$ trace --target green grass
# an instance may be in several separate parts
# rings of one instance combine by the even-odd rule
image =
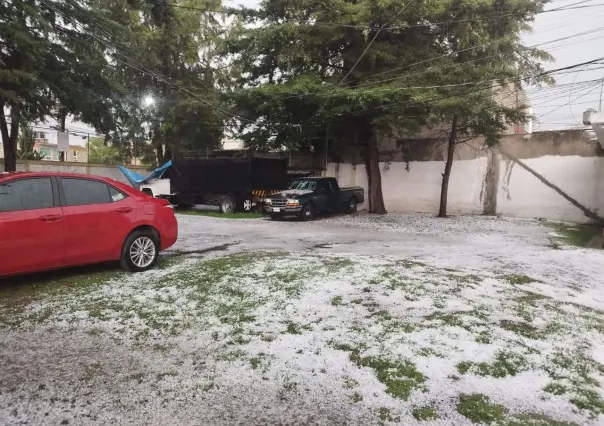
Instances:
[[[570,402],[578,408],[587,411],[594,417],[604,413],[604,401],[599,393],[600,383],[595,377],[604,374],[604,365],[595,361],[584,352],[584,348],[576,348],[571,351],[565,353],[561,352],[553,354],[549,358],[549,364],[543,367],[553,381],[544,388],[544,391],[557,395],[563,394],[568,396]]]
[[[177,214],[200,216],[216,218],[229,219],[257,219],[265,217],[262,213],[253,212],[243,213],[222,213],[214,211],[187,210],[176,210]]]
[[[371,356],[363,357],[360,355],[360,351],[357,349],[350,353],[350,360],[360,367],[371,368],[375,372],[377,379],[386,386],[386,392],[395,398],[407,400],[414,389],[421,388],[426,380],[425,376],[417,370],[416,366],[412,362],[405,360],[391,360],[384,358]]]
[[[535,282],[538,282],[538,280],[532,278],[526,275],[516,274],[510,274],[512,275],[507,275],[502,277],[504,280],[513,285],[517,285],[528,284]]]
[[[553,247],[558,249],[560,244],[581,247],[586,247],[591,238],[603,231],[594,225],[583,225],[575,224],[571,225],[562,223],[548,222],[546,225],[552,229],[561,236],[553,237],[552,245],[557,247]]]
[[[434,408],[427,406],[423,406],[425,407],[420,407],[413,409],[412,413],[413,417],[420,421],[429,420],[434,420],[439,418],[439,417]]]
[[[343,302],[343,300],[342,296],[334,296],[331,301],[331,305],[334,306],[341,306]]]
[[[526,359],[521,355],[513,353],[499,352],[496,356],[494,362],[490,363],[483,362],[478,363],[463,361],[456,365],[458,371],[462,374],[473,373],[482,376],[489,376],[498,378],[502,378],[508,376],[514,376],[523,371],[528,370],[528,365]]]
[[[363,396],[358,392],[354,392],[351,397],[351,401],[354,403],[357,403],[363,401]]]
[[[488,396],[480,394],[470,394],[472,395],[461,394],[457,406],[457,411],[474,423],[491,424],[496,423],[500,423],[503,421],[508,410],[504,406],[496,404],[492,404]]]
[[[503,424],[506,426],[579,426],[575,423],[554,420],[550,417],[546,416],[542,414],[532,413],[525,414],[519,414],[514,416]]]
[[[440,312],[436,312],[425,317],[425,320],[430,321],[438,321],[444,325],[454,327],[464,327],[464,322],[460,314],[456,313],[446,314]]]
[[[389,408],[385,407],[380,407],[378,410],[378,416],[381,425],[385,424],[387,422],[398,422],[400,421],[400,417],[396,415],[393,414]]]
[[[110,263],[83,267],[63,269],[44,273],[22,276],[6,279],[0,284],[0,326],[18,326],[24,318],[19,316],[31,303],[42,303],[50,298],[60,299],[84,294],[113,280],[118,279],[127,275],[117,264]],[[49,310],[44,309],[35,314],[30,315],[27,319],[32,322],[42,322],[53,313]]]
[[[530,339],[540,339],[544,333],[540,332],[536,327],[524,322],[505,320],[500,321],[500,326],[502,329],[510,331]]]

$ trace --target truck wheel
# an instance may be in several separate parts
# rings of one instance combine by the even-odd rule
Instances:
[[[300,213],[300,219],[303,221],[310,221],[314,220],[316,216],[316,212],[314,207],[312,204],[308,203],[309,204],[304,205],[301,212]]]
[[[233,196],[227,195],[229,196],[223,196],[220,201],[219,208],[221,213],[232,213],[235,211],[236,205],[236,201]]]
[[[358,212],[357,211],[357,209],[358,205],[356,197],[351,197],[348,202],[346,206],[346,212],[350,214]]]

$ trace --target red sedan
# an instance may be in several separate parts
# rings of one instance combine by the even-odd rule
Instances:
[[[28,273],[64,267],[120,260],[122,266],[129,271],[137,272],[147,270],[156,264],[159,252],[172,246],[177,241],[178,227],[174,212],[166,200],[153,198],[133,188],[108,178],[78,174],[17,172],[13,173],[0,173],[0,276]]]

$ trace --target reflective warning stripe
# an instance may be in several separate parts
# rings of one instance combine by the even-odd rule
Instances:
[[[283,191],[281,190],[252,190],[251,194],[255,196],[262,197],[264,197],[272,195]]]

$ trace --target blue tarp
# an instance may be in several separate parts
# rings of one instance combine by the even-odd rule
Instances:
[[[136,187],[146,182],[151,179],[157,178],[161,178],[165,171],[172,166],[172,161],[170,160],[160,167],[154,170],[146,177],[132,171],[123,166],[119,165],[117,166],[120,170],[125,176],[132,185]]]

